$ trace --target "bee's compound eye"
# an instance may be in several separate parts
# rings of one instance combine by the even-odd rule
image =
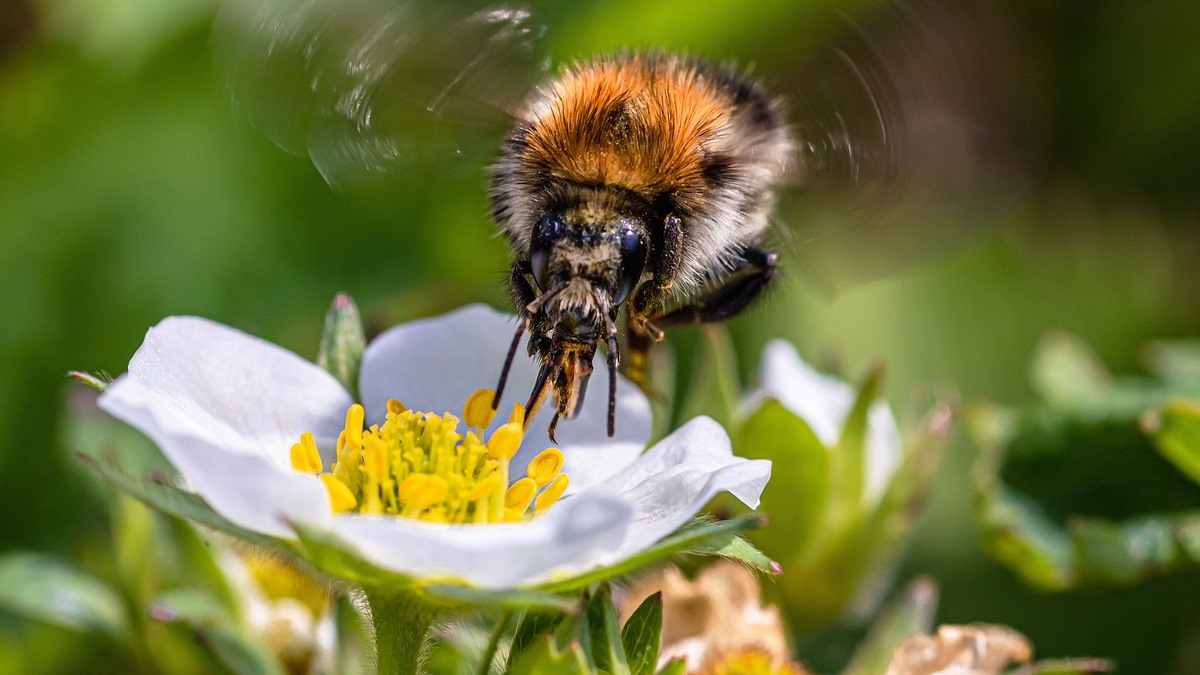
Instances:
[[[540,290],[545,291],[547,284],[548,267],[551,249],[554,243],[563,233],[565,228],[561,215],[554,213],[547,213],[539,221],[535,227],[531,238],[529,259],[534,280]]]
[[[647,254],[644,242],[637,229],[631,226],[627,226],[621,236],[619,243],[621,258],[621,264],[615,301],[618,305],[624,302],[632,292],[642,276]]]

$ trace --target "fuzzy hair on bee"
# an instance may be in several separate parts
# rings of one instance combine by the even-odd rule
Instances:
[[[528,247],[533,227],[546,207],[578,188],[608,188],[631,193],[663,215],[676,213],[685,227],[685,242],[672,290],[682,298],[735,268],[737,250],[760,243],[774,202],[774,189],[786,172],[793,149],[779,101],[769,97],[759,83],[732,69],[666,53],[615,55],[569,66],[557,79],[539,88],[503,145],[503,153],[494,166],[491,196],[493,217],[515,252]]]
[[[626,345],[630,358],[625,372],[645,387],[647,352],[664,327],[676,323],[722,320],[746,307],[765,287],[774,270],[775,256],[758,250],[774,203],[774,189],[787,171],[793,145],[779,104],[756,82],[733,70],[666,53],[632,53],[567,66],[558,78],[539,88],[519,116],[492,171],[492,216],[516,255],[511,277],[516,307],[524,314],[509,356],[510,363],[524,330],[530,330],[529,352],[544,364],[527,405],[534,412],[551,387],[557,394],[558,410],[551,424],[551,437],[559,417],[571,418],[581,402],[598,342],[607,343],[609,371],[609,434],[613,431],[616,374],[619,358],[616,323],[619,307],[628,304]],[[668,298],[682,305],[669,314],[659,314]],[[507,362],[497,392],[497,404],[508,370]]]

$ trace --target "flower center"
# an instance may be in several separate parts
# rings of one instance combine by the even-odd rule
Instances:
[[[459,419],[448,413],[441,415],[410,411],[397,400],[388,400],[385,423],[364,428],[364,408],[357,403],[348,408],[345,427],[339,436],[335,464],[325,473],[312,433],[305,432],[291,450],[291,464],[296,471],[317,475],[325,486],[335,513],[386,514],[439,523],[474,524],[523,521],[542,513],[559,500],[569,483],[568,475],[561,472],[564,456],[558,448],[548,448],[531,461],[524,477],[510,483],[509,464],[523,440],[524,407],[517,403],[509,422],[497,429],[485,443],[483,431],[492,421],[492,390],[477,390],[464,405],[465,434],[458,433]]]

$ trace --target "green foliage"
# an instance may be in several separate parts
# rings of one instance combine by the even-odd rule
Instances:
[[[213,597],[197,589],[184,589],[165,593],[157,599],[150,613],[157,620],[165,622],[179,622],[187,625],[205,647],[209,650],[235,675],[283,675],[284,671],[277,659],[261,644],[250,637],[235,618]]]
[[[937,588],[935,583],[928,579],[917,579],[909,584],[905,591],[886,606],[876,616],[868,633],[859,645],[850,663],[841,671],[839,675],[876,675],[887,672],[887,667],[898,644],[911,635],[929,632],[933,627],[937,601]]]
[[[654,675],[661,646],[663,610],[663,601],[661,592],[649,595],[630,616],[621,632],[621,639],[628,662],[631,675]]]
[[[865,377],[846,416],[837,442],[826,448],[807,422],[776,399],[763,400],[736,429],[734,446],[739,455],[772,460],[773,471],[760,508],[771,518],[772,526],[752,535],[752,541],[783,566],[778,586],[795,630],[812,631],[837,617],[856,593],[887,567],[911,531],[932,486],[953,417],[953,405],[939,402],[896,451],[901,457],[881,496],[869,501],[864,499],[868,414],[881,386],[881,371],[875,368]]]
[[[97,632],[119,643],[128,643],[133,639],[132,628],[123,599],[115,589],[67,561],[52,556],[30,552],[13,552],[0,558],[0,606],[30,618],[78,631]]]
[[[1081,341],[1057,332],[1042,340],[1031,374],[1042,401],[1032,410],[1021,415],[992,405],[978,407],[972,415],[972,428],[983,449],[975,470],[977,510],[988,550],[1033,586],[1060,591],[1085,586],[1128,586],[1167,572],[1200,564],[1194,540],[1200,526],[1200,487],[1188,480],[1196,466],[1197,415],[1194,401],[1178,398],[1200,390],[1193,349],[1160,344],[1151,354],[1152,377],[1116,378]]]

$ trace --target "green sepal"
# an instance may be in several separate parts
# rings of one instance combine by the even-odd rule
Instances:
[[[132,638],[130,622],[123,599],[117,591],[104,582],[79,569],[65,560],[50,555],[31,552],[10,552],[0,558],[0,606],[23,616],[80,632],[103,634],[120,643],[128,644]]]
[[[772,462],[771,480],[763,491],[760,509],[771,516],[773,525],[753,537],[770,555],[786,560],[805,549],[819,530],[829,485],[830,453],[805,421],[786,408],[780,401],[765,400],[736,431],[734,446],[737,455],[750,459],[766,459]]]
[[[76,455],[80,461],[94,470],[102,477],[120,489],[163,513],[186,519],[206,527],[232,535],[268,549],[294,554],[297,550],[288,542],[247,530],[232,523],[216,512],[199,496],[163,482],[146,478],[140,478],[129,475],[105,461],[86,455]]]
[[[358,308],[348,294],[340,293],[335,297],[325,318],[324,329],[318,353],[317,364],[332,375],[345,387],[354,400],[358,400],[358,380],[366,344],[365,333]]]
[[[1142,426],[1151,436],[1160,454],[1191,479],[1200,484],[1200,401],[1190,399],[1176,398],[1168,401],[1159,409],[1143,416]]]
[[[687,394],[682,403],[679,420],[687,420],[699,416],[709,416],[726,428],[730,428],[741,393],[741,387],[738,374],[736,352],[728,330],[721,324],[707,324],[703,328],[696,352]]]
[[[730,535],[760,527],[765,523],[760,516],[750,514],[731,519],[715,522],[696,517],[671,535],[661,540],[653,546],[621,562],[565,580],[541,585],[540,590],[554,592],[578,589],[621,576],[655,563],[662,562],[674,555],[693,553],[701,555],[717,555],[724,550],[732,551],[737,548],[730,546]],[[746,563],[754,565],[764,572],[773,573],[778,570],[770,563],[760,567],[757,563],[770,560],[763,556]]]
[[[612,590],[610,584],[604,583],[598,586],[588,599],[585,608],[589,650],[592,664],[596,670],[613,675],[630,675],[630,668],[625,651],[616,610],[612,600]]]
[[[276,659],[264,646],[242,631],[233,617],[229,615],[216,599],[203,592],[192,589],[180,589],[165,593],[156,600],[150,613],[153,618],[165,622],[178,622],[186,624],[198,637],[197,641],[233,672],[239,675],[284,675],[284,670]]]
[[[574,606],[574,599],[554,593],[529,589],[512,589],[492,590],[475,588],[447,580],[443,582],[419,581],[409,576],[382,568],[366,560],[357,549],[334,534],[317,527],[299,523],[292,523],[292,528],[296,532],[303,557],[317,569],[332,576],[356,582],[364,586],[420,596],[425,602],[446,608],[463,607],[482,607],[513,610],[545,609],[564,610]]]
[[[625,652],[631,675],[654,675],[661,646],[663,610],[662,591],[649,595],[630,616],[621,632],[621,639]]]
[[[112,382],[113,378],[107,373],[102,372],[98,374],[90,373],[83,371],[69,371],[68,376],[77,382],[89,387],[99,392],[104,392]]]
[[[861,507],[866,480],[865,469],[870,410],[878,397],[882,382],[883,370],[880,365],[871,368],[857,390],[854,402],[846,416],[837,442],[830,456],[826,524],[829,531],[836,532],[845,528],[855,518]]]
[[[933,625],[938,599],[937,586],[931,579],[919,578],[910,583],[903,593],[882,610],[855,652],[849,664],[842,670],[840,675],[875,675],[886,672],[894,651],[901,641],[914,634],[931,632]]]
[[[596,671],[589,666],[586,655],[581,645],[577,642],[572,642],[564,648],[559,648],[554,638],[548,636],[536,641],[519,656],[508,671],[509,675],[593,675]]]
[[[542,610],[531,610],[523,612],[519,617],[510,644],[505,672],[510,671],[518,658],[541,638],[547,636],[551,636],[567,617],[567,613]]]

